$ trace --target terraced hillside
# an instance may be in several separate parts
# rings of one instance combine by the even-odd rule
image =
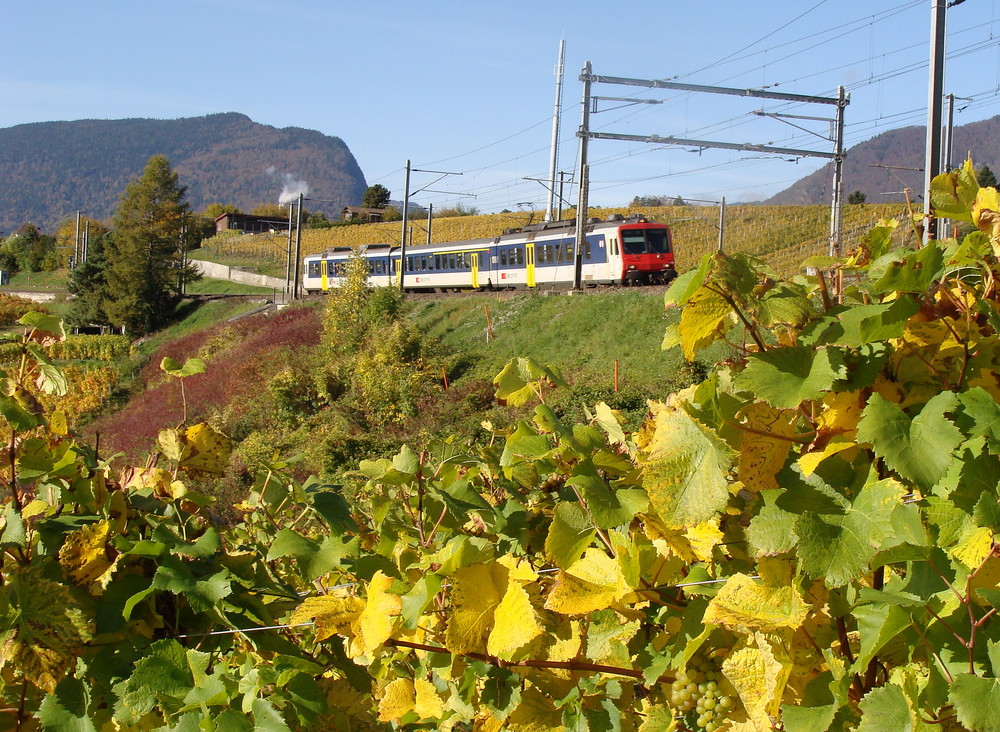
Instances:
[[[815,254],[825,254],[828,249],[830,208],[823,205],[793,206],[746,206],[727,206],[724,245],[727,250],[749,252],[761,257],[784,276],[795,275],[802,259]],[[719,208],[715,207],[669,206],[648,209],[618,208],[591,208],[592,217],[605,218],[611,215],[642,213],[673,228],[678,267],[682,271],[694,265],[703,254],[718,247]],[[208,258],[231,261],[276,271],[285,267],[287,240],[285,234],[263,235],[219,235],[203,243],[203,252]],[[401,221],[304,231],[302,235],[302,255],[318,253],[332,247],[398,243],[401,235]],[[530,223],[525,214],[492,214],[435,219],[432,223],[431,242],[443,242],[497,236],[505,230]],[[907,209],[901,204],[863,204],[844,207],[844,251],[848,251],[872,225],[881,219],[904,217]],[[411,242],[427,241],[426,220],[410,220]],[[908,227],[900,226],[900,237],[908,235]],[[563,218],[573,218],[572,209]]]

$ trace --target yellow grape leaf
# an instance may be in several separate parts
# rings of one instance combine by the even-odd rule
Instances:
[[[969,379],[968,384],[970,388],[975,387],[980,387],[987,391],[994,399],[1000,402],[1000,379],[995,371],[986,368],[979,370],[975,377]]]
[[[82,609],[74,598],[69,586],[46,579],[35,567],[29,567],[22,569],[15,569],[5,580],[10,605],[6,609],[5,624],[8,629],[0,638],[0,668],[13,673],[45,691],[53,692],[59,681],[76,666],[78,656],[85,642],[92,637],[93,629]]]
[[[387,722],[398,721],[405,715],[414,710],[415,702],[415,688],[413,682],[405,678],[397,678],[388,684],[382,691],[378,707],[378,721]]]
[[[419,678],[414,681],[415,694],[414,711],[421,719],[435,719],[441,717],[445,710],[444,704],[432,682],[425,679]]]
[[[547,609],[567,615],[578,615],[608,608],[631,594],[631,589],[627,584],[617,561],[598,549],[592,547],[587,549],[583,557],[575,562],[566,570],[558,573],[556,582],[545,603]]]
[[[157,440],[158,448],[165,458],[177,462],[181,461],[189,454],[189,447],[184,435],[184,430],[177,428],[165,428],[158,433]]]
[[[48,419],[50,432],[62,436],[68,436],[69,432],[69,426],[67,417],[65,412],[57,410],[49,415]]]
[[[225,471],[229,461],[232,450],[232,444],[230,439],[206,423],[200,423],[187,428],[184,435],[188,448],[187,453],[180,463],[183,468],[218,475],[222,475]]]
[[[553,705],[545,695],[535,687],[528,687],[522,692],[520,704],[510,715],[507,728],[516,732],[562,732],[566,729],[562,722],[562,714]]]
[[[784,628],[799,628],[805,620],[808,612],[808,606],[792,584],[777,587],[760,585],[746,575],[736,574],[729,578],[709,604],[704,614],[703,623],[718,625],[742,634],[747,634],[757,631],[774,631]]]
[[[977,228],[995,237],[1000,235],[1000,196],[996,188],[979,188],[972,209],[972,218]]]
[[[786,438],[796,436],[794,412],[776,409],[763,402],[756,402],[748,405],[738,412],[737,419],[743,424],[747,431],[742,432],[737,466],[739,478],[750,492],[779,488],[775,475],[783,468],[793,442]]]
[[[473,732],[498,732],[504,728],[505,720],[494,714],[484,711],[480,711],[473,722]]]
[[[331,595],[306,598],[291,615],[288,623],[295,626],[312,620],[316,629],[316,640],[321,641],[335,634],[351,636],[353,625],[364,608],[364,601],[356,597],[342,597]]]
[[[509,582],[504,596],[494,614],[494,626],[490,632],[487,644],[487,650],[489,654],[505,660],[511,660],[513,655],[543,632],[528,593],[522,585],[517,582]]]
[[[824,435],[838,435],[845,434],[853,436],[856,432],[865,404],[865,400],[860,390],[850,392],[827,392],[823,398],[823,406],[816,423],[817,432]]]
[[[734,317],[732,308],[718,293],[702,287],[687,303],[682,309],[678,332],[684,358],[690,362],[694,360],[699,350],[711,344],[729,325]]]
[[[859,447],[852,439],[845,437],[835,436],[828,442],[821,451],[809,452],[802,455],[797,461],[804,475],[808,476],[813,474],[820,464],[829,457],[839,453]],[[849,459],[853,456],[847,455],[846,458]]]
[[[704,522],[686,530],[684,534],[690,544],[691,549],[698,561],[709,562],[713,560],[713,549],[721,543],[724,537],[717,520]]]
[[[698,561],[689,541],[685,535],[683,529],[667,529],[654,517],[648,515],[643,524],[644,534],[649,538],[660,555],[666,558],[675,558],[687,563]]]
[[[974,591],[979,589],[994,590],[1000,589],[1000,556],[994,555],[987,559],[984,564],[980,567],[970,582],[970,588],[973,597],[982,602],[981,597]]]
[[[367,600],[353,627],[355,637],[350,646],[351,657],[369,653],[383,644],[391,636],[402,607],[402,601],[399,596],[388,592],[394,581],[379,569],[372,578],[367,589]]]
[[[532,568],[528,562],[510,555],[505,554],[496,561],[509,570],[508,581],[515,581],[527,584],[538,580],[538,575]]]
[[[722,665],[723,673],[737,691],[750,719],[761,732],[773,730],[771,717],[776,717],[779,711],[786,683],[791,671],[791,663],[780,647],[771,645],[762,633],[754,633],[753,644],[745,644],[726,657]]]
[[[171,473],[163,469],[162,468],[138,468],[134,469],[131,479],[127,482],[127,487],[136,490],[151,489],[156,497],[166,497],[171,495],[171,491],[170,487],[173,479]]]
[[[949,549],[948,553],[955,559],[970,569],[975,569],[990,555],[993,546],[994,534],[991,529],[984,527],[978,527],[964,531],[958,543]]]
[[[115,563],[107,554],[107,544],[110,534],[110,521],[103,520],[69,533],[59,551],[58,560],[63,569],[75,584],[85,587],[97,582],[103,587],[110,581]]]
[[[459,569],[451,578],[450,603],[451,609],[445,634],[445,646],[453,653],[483,652],[486,648],[486,641],[494,623],[494,613],[505,593],[507,582],[507,569],[499,564],[473,564]]]

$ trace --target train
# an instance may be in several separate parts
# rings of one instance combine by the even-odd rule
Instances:
[[[369,283],[374,286],[397,286],[408,292],[440,292],[479,290],[570,288],[576,283],[576,221],[568,220],[535,224],[507,231],[493,238],[407,246],[405,250],[405,274],[401,282],[400,247],[393,245],[369,245],[361,251],[368,264]],[[672,236],[668,225],[649,221],[644,215],[613,215],[606,220],[588,219],[580,261],[580,282],[581,286],[667,284],[676,276]],[[310,295],[338,287],[344,280],[352,247],[338,247],[304,258],[303,289]]]

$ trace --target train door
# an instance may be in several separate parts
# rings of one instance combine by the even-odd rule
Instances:
[[[535,264],[535,246],[534,242],[526,242],[525,247],[526,280],[527,287],[536,287]]]
[[[321,286],[321,290],[325,292],[329,289],[328,274],[328,265],[326,260],[320,260]]]
[[[479,262],[480,252],[474,252],[470,254],[471,284],[473,288],[478,289],[479,287]]]

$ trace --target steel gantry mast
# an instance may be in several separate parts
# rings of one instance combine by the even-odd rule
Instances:
[[[579,169],[581,173],[577,217],[576,276],[574,286],[580,288],[581,256],[587,216],[587,192],[589,181],[587,166],[587,144],[590,139],[610,139],[673,146],[692,146],[702,148],[716,148],[805,157],[818,157],[831,159],[834,163],[834,178],[829,251],[832,256],[839,255],[842,233],[844,134],[844,113],[850,97],[841,86],[836,98],[767,91],[760,89],[747,89],[707,86],[661,80],[651,80],[595,75],[588,60],[580,77],[584,87],[582,124],[577,134],[580,139]],[[831,152],[808,149],[783,148],[765,144],[739,143],[689,139],[672,136],[619,134],[591,131],[589,120],[592,106],[598,98],[590,95],[594,83],[610,84],[770,99],[801,103],[831,105],[836,107],[836,117],[832,119],[815,117],[802,118],[831,122],[833,130],[830,139],[835,145]],[[663,103],[659,100],[628,99],[629,103]],[[792,118],[796,116],[757,112],[777,119]]]

